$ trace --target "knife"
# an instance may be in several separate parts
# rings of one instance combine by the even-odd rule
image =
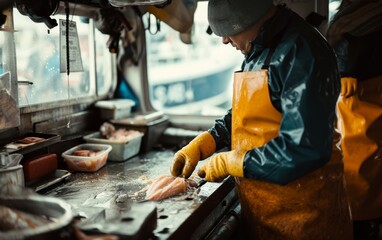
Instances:
[[[200,188],[202,186],[206,183],[208,182],[204,179],[203,178],[200,182],[199,181],[196,187],[196,188]]]

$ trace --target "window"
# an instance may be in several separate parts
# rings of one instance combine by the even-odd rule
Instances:
[[[194,18],[194,25],[192,38],[193,44],[185,44],[180,40],[179,33],[164,23],[161,23],[160,30],[156,34],[155,23],[151,22],[151,29],[146,30],[147,47],[148,77],[150,89],[150,99],[153,106],[157,109],[168,113],[181,114],[188,114],[192,113],[206,115],[220,115],[225,113],[231,106],[233,72],[240,69],[241,63],[244,58],[242,54],[231,46],[223,44],[221,38],[214,35],[210,35],[206,33],[208,27],[207,12],[207,2],[198,2],[197,8]],[[149,17],[147,15],[143,17],[146,27],[149,20],[153,20],[154,16]]]
[[[5,57],[3,53],[5,48],[4,44],[5,34],[6,34],[5,31],[1,31],[0,34],[0,75],[4,73],[5,71],[5,69],[4,68],[6,63],[5,62]]]
[[[329,19],[330,21],[335,14],[336,14],[341,3],[341,0],[329,0]]]
[[[0,129],[4,129],[18,126],[20,123],[20,114],[17,101],[17,95],[16,82],[11,80],[15,79],[15,75],[11,73],[15,71],[15,63],[14,61],[15,57],[14,52],[10,49],[14,49],[13,42],[13,38],[12,31],[9,31],[9,27],[7,23],[6,26],[0,26],[0,92]]]
[[[15,9],[14,14],[15,34],[14,34],[16,50],[18,83],[19,89],[19,105],[24,106],[69,99],[76,99],[83,97],[99,95],[107,93],[111,86],[111,58],[106,45],[107,37],[94,29],[92,20],[87,19],[72,15],[70,20],[76,21],[76,23],[81,53],[83,72],[60,73],[59,28],[58,26],[49,30],[43,23],[35,23],[29,17],[22,15]],[[64,16],[57,16],[57,22],[59,18],[64,19]],[[96,34],[94,38],[94,30]]]

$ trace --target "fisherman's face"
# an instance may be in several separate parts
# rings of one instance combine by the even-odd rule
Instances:
[[[229,43],[238,50],[240,50],[242,54],[246,55],[250,52],[252,48],[252,44],[253,40],[257,38],[265,21],[272,17],[275,13],[276,12],[276,8],[274,5],[267,13],[266,15],[262,17],[259,21],[252,26],[241,32],[231,36],[223,36],[222,39],[223,44],[229,44]]]
[[[240,51],[241,51],[242,54],[247,55],[251,49],[251,42],[244,39],[239,36],[239,33],[238,35],[227,37],[222,37],[222,40],[223,44],[229,44],[229,43],[235,48]]]
[[[260,29],[260,24],[255,24],[254,26],[235,35],[231,36],[226,36],[222,37],[222,40],[223,44],[229,44],[229,43],[238,50],[240,50],[242,54],[246,55],[250,52],[252,47],[251,44],[254,39],[259,35]]]

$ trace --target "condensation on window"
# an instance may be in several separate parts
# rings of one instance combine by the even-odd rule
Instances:
[[[337,12],[338,10],[339,5],[340,7],[341,1],[341,0],[329,0],[329,22]]]
[[[94,39],[93,33],[93,25],[89,23],[89,19],[84,19],[77,16],[73,16],[69,19],[76,22],[82,61],[83,71],[79,72],[60,72],[60,53],[59,26],[48,29],[45,24],[32,22],[28,17],[22,15],[15,10],[14,12],[15,34],[14,33],[16,50],[19,97],[19,105],[24,106],[70,99],[78,99],[82,97],[93,96],[97,95],[96,90],[96,85],[98,88],[98,94],[105,93],[110,89],[111,83],[111,77],[106,77],[106,72],[110,73],[110,69],[104,69],[111,65],[103,62],[111,59],[108,54],[108,50],[106,46],[107,36],[101,35]],[[95,41],[97,51],[93,54],[94,49],[91,41]],[[96,69],[94,59],[90,56],[94,56],[98,62]],[[56,21],[66,18],[63,16],[58,16]]]

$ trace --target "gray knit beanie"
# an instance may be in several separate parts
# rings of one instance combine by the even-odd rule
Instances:
[[[208,0],[208,20],[211,28],[214,33],[218,36],[232,36],[241,32],[245,30],[253,25],[262,17],[266,14],[273,4],[273,0]]]

